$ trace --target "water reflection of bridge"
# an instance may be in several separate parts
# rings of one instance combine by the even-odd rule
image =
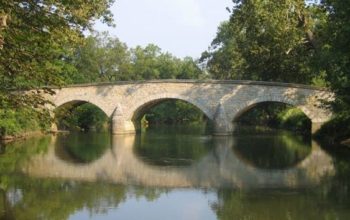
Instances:
[[[209,153],[196,162],[189,166],[182,167],[168,166],[166,167],[147,164],[138,157],[133,150],[135,138],[134,134],[124,136],[113,136],[113,147],[107,150],[102,157],[88,164],[77,164],[71,161],[65,160],[57,154],[55,148],[56,140],[54,137],[48,152],[44,155],[38,155],[32,158],[31,161],[22,168],[23,171],[31,176],[40,177],[61,178],[82,181],[104,181],[114,183],[133,184],[147,186],[170,187],[222,187],[245,188],[281,188],[285,187],[292,188],[306,187],[318,184],[324,176],[333,174],[334,170],[332,158],[319,147],[316,143],[312,143],[312,151],[307,157],[292,168],[274,170],[257,168],[246,163],[237,157],[231,147],[235,145],[234,137],[218,137],[214,139],[214,150]]]

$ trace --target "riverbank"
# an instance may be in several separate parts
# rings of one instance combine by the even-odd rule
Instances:
[[[10,135],[0,136],[0,142],[3,143],[9,143],[14,141],[28,139],[30,138],[43,136],[49,134],[67,133],[71,132],[67,130],[58,130],[56,131],[39,131],[25,132],[20,134],[14,135]]]
[[[33,131],[29,132],[25,132],[20,134],[12,135],[8,135],[0,136],[0,142],[3,143],[9,143],[14,141],[26,139],[34,137],[39,137],[47,134],[47,132],[41,131]]]

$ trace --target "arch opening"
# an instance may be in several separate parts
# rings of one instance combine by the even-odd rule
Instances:
[[[203,125],[204,127],[211,122],[206,112],[196,105],[190,102],[181,99],[173,98],[162,98],[158,99],[154,99],[145,103],[140,106],[133,112],[132,119],[136,129],[139,130],[142,128],[168,127],[168,129],[162,131],[169,131],[169,127],[181,126],[185,129],[184,132],[188,132],[187,128],[193,125]]]
[[[249,105],[238,112],[233,120],[233,123],[241,128],[236,130],[243,130],[244,127],[252,128],[261,127],[259,128],[280,129],[287,130],[303,134],[311,134],[312,121],[305,112],[301,109],[295,106],[281,102],[271,101],[263,101],[265,102],[260,102]]]
[[[101,131],[108,130],[110,126],[110,122],[109,118],[103,110],[96,105],[86,101],[78,100],[67,102],[59,106],[54,110],[55,120],[54,120],[57,126],[58,130],[65,131],[65,130],[74,131]]]

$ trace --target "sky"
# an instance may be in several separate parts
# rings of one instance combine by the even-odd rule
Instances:
[[[134,47],[138,45],[145,46],[150,43],[155,44],[161,48],[163,52],[169,52],[174,55],[181,58],[188,56],[195,58],[199,58],[202,52],[206,50],[215,36],[219,25],[223,21],[228,20],[229,16],[229,12],[227,12],[226,7],[232,8],[233,4],[231,0],[117,0],[111,9],[114,16],[116,27],[109,27],[100,23],[96,23],[95,29],[99,31],[109,31],[112,36],[118,37],[121,41],[126,43],[130,47]]]

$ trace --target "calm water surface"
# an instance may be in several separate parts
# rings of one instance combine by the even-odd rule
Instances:
[[[190,127],[178,129],[164,127],[145,131],[137,135],[112,136],[107,133],[70,134],[38,138],[9,144],[0,148],[0,219],[164,219],[338,219],[350,219],[350,153],[344,148],[322,147],[310,139],[284,132],[258,132],[245,134],[241,133],[230,137],[215,137],[205,134],[203,129]]]

